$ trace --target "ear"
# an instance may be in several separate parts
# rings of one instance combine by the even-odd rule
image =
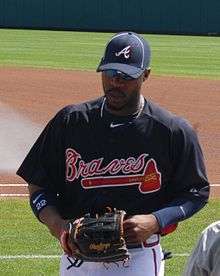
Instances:
[[[151,69],[149,68],[145,70],[144,73],[143,81],[146,81],[144,80],[148,79],[149,75],[150,75]]]

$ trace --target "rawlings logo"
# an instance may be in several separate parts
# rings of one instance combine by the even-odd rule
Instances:
[[[138,185],[139,191],[142,193],[147,193],[154,192],[160,189],[161,185],[161,175],[157,168],[156,163],[154,159],[150,159],[146,164],[145,159],[149,154],[141,154],[138,158],[130,157],[126,159],[115,159],[105,166],[102,166],[103,162],[103,158],[95,159],[88,163],[86,163],[81,159],[81,155],[73,149],[69,148],[66,151],[66,180],[71,182],[80,177],[82,177],[81,184],[84,189],[98,188],[102,187],[123,186]],[[113,176],[102,176],[108,173]],[[124,175],[116,175],[121,171]],[[142,174],[137,173],[144,170]],[[78,161],[78,168],[76,165]]]
[[[123,54],[124,56],[124,58],[128,59],[130,56],[131,46],[130,45],[126,47],[119,52],[115,53],[115,56],[119,57],[119,56]]]
[[[109,247],[110,249],[110,243],[103,243],[95,244],[93,243],[89,245],[89,248],[92,250],[99,252],[101,251],[102,253],[105,249],[106,251]]]

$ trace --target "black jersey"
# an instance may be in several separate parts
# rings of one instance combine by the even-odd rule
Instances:
[[[70,105],[61,110],[48,124],[32,148],[17,172],[26,182],[42,187],[55,194],[57,198],[57,208],[63,218],[77,218],[88,212],[95,212],[107,206],[126,210],[130,214],[147,214],[162,208],[175,199],[186,196],[195,197],[202,201],[206,201],[209,195],[199,192],[208,185],[203,158],[196,134],[187,121],[174,115],[153,103],[145,100],[144,108],[140,116],[117,117],[105,111],[105,98],[101,97],[95,100],[78,105]]]

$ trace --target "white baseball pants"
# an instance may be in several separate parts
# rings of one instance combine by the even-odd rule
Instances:
[[[123,266],[123,262],[113,263],[108,264],[89,262],[83,262],[81,266],[77,267],[73,265],[75,261],[74,259],[69,257],[64,253],[61,258],[60,269],[60,276],[126,276],[164,276],[164,265],[162,249],[161,248],[158,235],[153,235],[142,247],[138,248],[129,249],[131,256],[130,260],[125,264]]]

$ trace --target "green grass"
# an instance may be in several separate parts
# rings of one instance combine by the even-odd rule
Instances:
[[[52,276],[59,275],[59,263],[58,259],[36,259],[32,260],[28,259],[16,259],[12,260],[0,261],[1,266],[1,270],[0,275],[3,276]]]
[[[14,256],[19,255],[60,255],[61,251],[59,244],[48,232],[45,226],[37,222],[37,221],[33,216],[26,199],[0,199],[0,206],[1,213],[0,222],[0,255],[3,256],[10,255]],[[176,232],[163,238],[162,240],[162,244],[165,249],[172,251],[174,257],[166,262],[166,276],[179,276],[183,270],[187,257],[175,256],[175,254],[186,253],[190,253],[201,231],[209,224],[214,221],[219,220],[220,208],[219,200],[211,200],[209,204],[201,211],[189,219],[181,223],[180,224]],[[0,275],[16,276],[29,275],[27,276],[50,275],[58,275],[59,265],[59,258],[49,259],[27,259],[21,258],[19,259],[0,259]]]
[[[80,70],[95,70],[104,51],[105,44],[113,34],[107,33],[67,32],[63,31],[27,30],[16,30],[0,29],[0,65],[20,66],[25,67],[56,68]],[[200,78],[207,78],[220,79],[220,37],[181,36],[169,35],[144,35],[150,42],[152,49],[152,66],[153,74],[158,75],[166,75],[189,76]]]

